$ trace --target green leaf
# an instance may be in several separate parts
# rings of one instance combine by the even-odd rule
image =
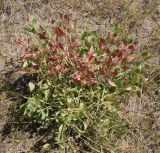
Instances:
[[[87,50],[91,48],[91,43],[90,43],[87,41],[85,41],[85,45],[87,48]]]
[[[85,122],[83,122],[84,127],[85,131],[88,127],[88,124]]]
[[[23,64],[23,68],[29,67],[28,66],[28,62],[26,60]]]
[[[128,87],[127,86],[126,91],[135,92],[140,90],[140,88],[134,85],[132,85]]]
[[[37,23],[37,21],[34,17],[32,20],[32,26],[35,27],[36,27]]]
[[[114,87],[118,86],[112,81],[108,79],[109,86],[110,85]]]
[[[107,105],[109,111],[112,112],[117,112],[117,107],[111,103]]]
[[[48,40],[46,40],[40,39],[40,43],[44,46],[47,46],[48,44]]]
[[[59,132],[62,133],[64,125],[65,124],[61,124],[59,127]]]
[[[63,132],[64,124],[61,124],[59,127],[59,129],[57,133],[56,134],[55,140],[60,144],[62,141]]]
[[[46,83],[44,83],[42,87],[42,89],[46,89],[45,90],[49,88],[49,85]]]
[[[118,27],[114,27],[112,31],[114,32],[112,33],[123,33],[124,30],[122,28]]]
[[[136,73],[142,73],[143,72],[143,68],[142,65],[139,65],[135,70]]]
[[[25,28],[25,30],[29,32],[35,33],[36,31],[36,29],[32,26],[31,25]]]
[[[42,117],[41,115],[41,120],[45,120],[45,119],[47,116],[46,112],[43,110],[41,112]]]
[[[83,40],[87,37],[89,36],[93,36],[97,37],[98,33],[95,31],[86,31],[82,34],[81,39],[82,40]]]
[[[109,94],[105,95],[103,99],[107,100],[108,101],[115,101],[116,99],[116,94]]]
[[[84,103],[82,101],[80,104],[80,110],[83,110],[84,108]]]
[[[24,113],[25,109],[26,111],[27,103],[22,104],[20,107],[20,111],[21,109]]]
[[[36,19],[32,16],[30,17],[31,23],[28,27],[24,28],[29,32],[35,33],[37,29],[38,25],[38,23]]]
[[[35,85],[31,82],[29,82],[29,88],[31,92],[35,89]]]
[[[140,83],[138,84],[141,84],[145,82],[145,78],[143,76],[139,76],[138,82]]]
[[[50,94],[50,90],[49,89],[44,91],[45,96],[45,100],[48,100]]]
[[[72,101],[73,101],[71,97],[67,97],[67,101],[68,103],[72,103]]]
[[[141,57],[145,60],[149,59],[151,56],[147,51],[145,53],[144,51],[141,55]]]
[[[47,143],[43,145],[43,148],[46,149],[50,148],[51,145],[48,143]]]
[[[132,38],[125,34],[122,39],[124,42],[124,40],[128,42],[129,43],[131,43],[133,39]]]
[[[116,76],[116,78],[122,77],[127,73],[125,72],[119,72]]]

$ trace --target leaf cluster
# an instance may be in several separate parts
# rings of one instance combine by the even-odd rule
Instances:
[[[139,55],[135,52],[138,41],[132,38],[126,33],[124,29],[115,26],[112,31],[106,34],[100,34],[96,31],[84,30],[81,35],[77,35],[76,30],[75,23],[72,19],[70,14],[66,14],[60,14],[58,19],[50,19],[48,24],[40,24],[34,19],[26,30],[32,34],[27,38],[18,39],[16,42],[22,46],[22,52],[20,61],[23,66],[19,72],[22,74],[27,73],[31,75],[36,73],[38,77],[38,82],[29,82],[29,88],[32,93],[27,102],[21,106],[21,108],[27,116],[31,117],[34,121],[42,123],[55,123],[57,130],[55,137],[55,141],[62,148],[71,148],[72,144],[81,143],[96,151],[105,147],[100,141],[93,141],[95,136],[107,142],[108,146],[113,145],[115,141],[128,131],[130,126],[126,120],[120,116],[120,105],[117,101],[117,98],[122,95],[141,90],[142,85],[145,80],[143,74],[143,62],[149,55],[145,52]]]

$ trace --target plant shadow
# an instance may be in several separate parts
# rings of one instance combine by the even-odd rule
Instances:
[[[27,100],[25,97],[30,95],[30,92],[28,87],[28,83],[31,81],[36,81],[38,77],[34,76],[29,76],[25,75],[15,80],[11,81],[10,75],[6,74],[5,76],[3,89],[0,89],[0,91],[3,91],[7,93],[7,98],[11,99],[12,105],[8,108],[7,113],[7,120],[6,120],[4,125],[2,126],[0,130],[1,138],[1,142],[5,141],[7,138],[9,136],[17,130],[25,134],[27,133],[27,139],[31,139],[31,138],[35,137],[36,141],[32,146],[34,146],[30,149],[40,153],[43,148],[42,146],[47,143],[52,144],[53,144],[51,148],[52,149],[57,147],[58,146],[54,144],[54,139],[53,139],[55,132],[55,125],[52,123],[48,125],[41,125],[43,124],[33,122],[31,119],[23,115],[23,113],[20,109],[21,104],[25,104]]]

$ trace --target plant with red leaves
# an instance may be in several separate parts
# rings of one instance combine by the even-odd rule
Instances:
[[[80,139],[84,136],[90,138],[90,139],[95,137],[89,134],[91,130],[96,130],[109,142],[108,144],[114,143],[117,138],[128,130],[126,127],[127,122],[122,119],[118,114],[119,106],[116,102],[117,97],[122,94],[139,90],[144,80],[142,73],[143,69],[142,65],[143,57],[147,53],[143,53],[142,56],[135,53],[137,41],[129,37],[122,28],[114,27],[113,31],[105,35],[100,34],[95,31],[84,31],[81,36],[77,35],[71,15],[71,14],[59,14],[60,21],[55,20],[46,27],[38,26],[36,25],[37,21],[34,19],[31,25],[25,29],[34,34],[34,37],[28,37],[28,39],[18,39],[16,42],[22,46],[22,52],[20,62],[22,63],[21,74],[27,73],[30,75],[37,74],[38,78],[38,82],[30,82],[29,87],[32,93],[27,102],[20,107],[24,110],[24,114],[30,116],[37,122],[45,123],[55,121],[59,127],[55,139],[60,146],[67,146],[66,141],[72,141],[66,138],[71,136],[73,140]],[[74,131],[75,135],[69,135],[68,130]],[[115,138],[113,140],[109,139],[110,136]],[[95,145],[97,150],[100,147]]]

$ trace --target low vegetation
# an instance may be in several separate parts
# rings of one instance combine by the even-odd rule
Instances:
[[[33,18],[31,24],[25,29],[31,33],[25,38],[18,39],[17,43],[21,45],[22,49],[20,64],[23,66],[19,72],[21,74],[27,74],[35,77],[37,81],[30,81],[29,86],[31,94],[27,99],[27,102],[21,105],[21,110],[23,110],[24,114],[30,117],[36,122],[44,124],[49,123],[55,124],[56,131],[54,137],[55,143],[59,145],[60,148],[69,150],[74,148],[73,145],[79,145],[80,148],[85,146],[93,151],[100,152],[108,148],[112,148],[121,137],[128,132],[131,127],[128,120],[120,115],[121,110],[119,101],[118,100],[120,96],[128,96],[132,92],[140,92],[145,80],[143,73],[143,64],[148,55],[147,53],[142,51],[140,54],[137,54],[137,39],[131,37],[123,29],[113,25],[112,31],[102,35],[95,31],[84,30],[81,35],[77,35],[76,30],[75,23],[72,18],[72,14],[59,14],[56,18],[50,19],[48,24],[39,22]],[[103,141],[107,141],[106,142],[104,146]]]

